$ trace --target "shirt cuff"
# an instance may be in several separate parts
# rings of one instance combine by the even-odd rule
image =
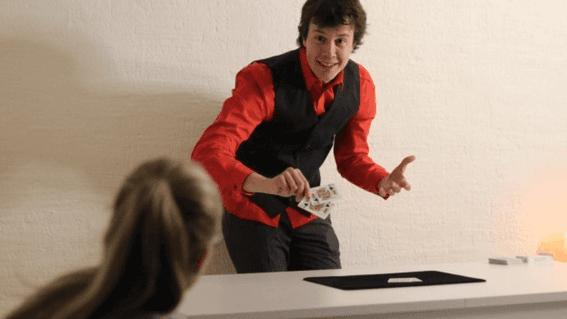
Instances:
[[[233,180],[235,180],[235,184],[233,184],[233,190],[236,192],[240,192],[246,196],[251,196],[255,193],[251,192],[248,192],[243,189],[244,184],[246,180],[253,172],[252,170],[247,170],[247,171],[239,173],[237,177]]]

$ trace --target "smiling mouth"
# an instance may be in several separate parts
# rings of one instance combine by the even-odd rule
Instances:
[[[336,65],[336,63],[324,63],[320,61],[318,61],[318,63],[322,68],[326,69],[330,69]]]

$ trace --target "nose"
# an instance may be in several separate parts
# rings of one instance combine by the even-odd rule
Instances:
[[[324,57],[329,58],[334,58],[336,50],[336,46],[334,41],[326,41],[323,48],[323,53]]]

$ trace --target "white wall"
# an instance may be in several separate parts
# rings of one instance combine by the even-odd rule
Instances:
[[[294,49],[302,0],[127,0],[121,1],[21,0],[1,2],[0,12],[0,316],[18,304],[38,286],[67,271],[99,262],[102,235],[107,225],[112,198],[124,175],[141,161],[161,154],[186,159],[205,127],[212,122],[233,86],[235,73],[251,61]],[[529,1],[475,0],[363,0],[370,21],[363,47],[351,57],[366,66],[376,82],[379,111],[370,134],[372,158],[390,170],[406,155],[415,154],[418,158],[406,171],[414,189],[385,201],[347,183],[336,173],[332,157],[323,166],[323,183],[337,182],[345,196],[332,219],[341,242],[343,267],[482,261],[492,254],[534,253],[539,239],[550,231],[567,231],[567,176],[565,165],[567,158],[567,37],[566,2],[562,0]],[[207,273],[233,273],[224,245],[219,243]]]

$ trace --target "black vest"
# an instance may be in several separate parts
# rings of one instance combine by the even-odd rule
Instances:
[[[242,143],[236,153],[236,159],[263,176],[270,178],[277,176],[289,167],[299,168],[309,182],[311,187],[319,186],[321,180],[319,170],[331,149],[335,136],[357,112],[360,104],[360,82],[358,65],[350,60],[344,70],[344,85],[339,85],[335,90],[335,99],[322,116],[316,115],[303,75],[298,49],[281,55],[258,61],[267,65],[271,71],[275,94],[275,112],[272,120],[261,124],[254,130],[249,139]],[[296,206],[295,197],[285,198],[278,196],[258,193],[251,196],[251,200],[261,207],[272,217],[284,212],[287,206]]]

